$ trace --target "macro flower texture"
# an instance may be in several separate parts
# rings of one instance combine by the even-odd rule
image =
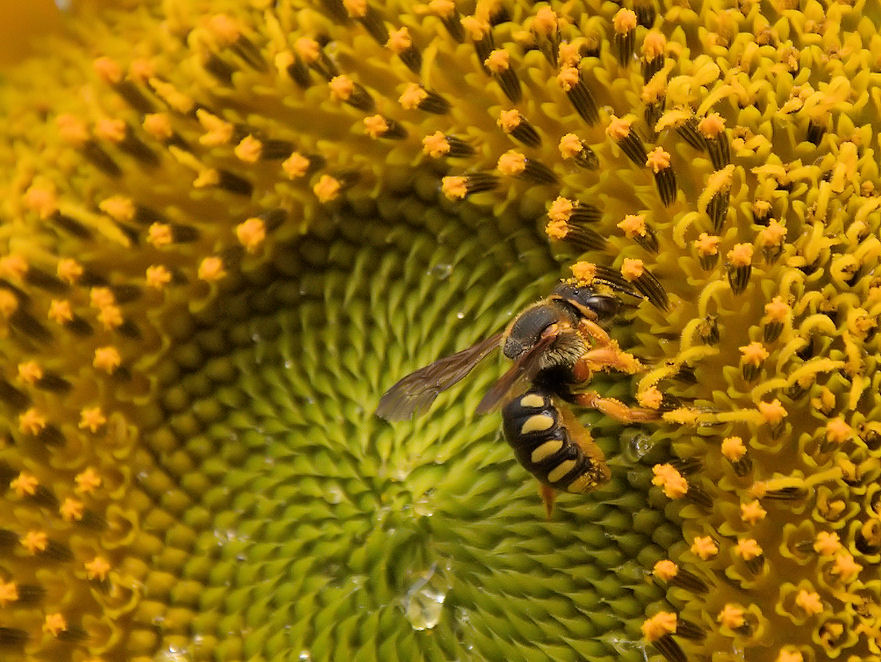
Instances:
[[[881,229],[881,7],[876,0],[652,0],[537,2],[518,0],[145,0],[71,12],[62,35],[44,36],[36,56],[5,69],[0,88],[0,660],[76,662],[499,660],[511,661],[804,662],[881,660],[881,383],[879,338]],[[496,334],[562,279],[620,297],[624,309],[606,328],[617,346],[640,362],[633,375],[604,369],[588,385],[605,396],[652,413],[651,421],[623,423],[598,411],[575,407],[574,414],[605,454],[612,478],[588,494],[560,494],[549,517],[533,480],[504,441],[499,414],[476,415],[477,404],[508,367],[503,359],[487,360],[414,420],[390,423],[374,415],[381,394],[407,373]]]

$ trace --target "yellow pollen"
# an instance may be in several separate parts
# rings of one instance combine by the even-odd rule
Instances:
[[[802,655],[799,651],[793,651],[781,650],[774,662],[804,662],[804,659]]]
[[[428,97],[428,92],[420,85],[416,83],[412,83],[407,85],[404,91],[399,98],[398,101],[403,108],[408,110],[417,109],[422,102]]]
[[[48,314],[49,319],[59,324],[64,324],[72,321],[74,317],[71,305],[68,300],[52,300],[49,307]]]
[[[762,365],[769,355],[768,351],[764,347],[761,342],[752,342],[747,345],[738,348],[742,355],[741,359],[744,364],[756,366],[757,367]]]
[[[652,481],[654,485],[661,486],[666,496],[671,499],[677,499],[682,497],[688,492],[688,485],[686,480],[677,469],[668,463],[663,464],[658,464],[653,466],[654,477]]]
[[[623,220],[617,224],[617,227],[622,230],[627,238],[633,238],[637,236],[644,236],[646,232],[645,214],[631,214],[625,216]]]
[[[564,42],[559,45],[558,52],[558,61],[561,68],[575,68],[582,58],[581,53],[581,45],[580,40],[575,42]]]
[[[343,0],[343,4],[351,18],[361,18],[366,16],[368,7],[366,0]]]
[[[428,7],[431,12],[435,15],[443,18],[448,17],[456,11],[455,3],[451,0],[430,0]]]
[[[558,148],[561,154],[562,158],[566,159],[573,158],[583,151],[583,145],[581,140],[573,133],[567,133],[559,140]]]
[[[642,48],[642,53],[646,61],[651,61],[664,54],[667,46],[667,40],[663,33],[657,30],[650,30],[644,37]]]
[[[81,145],[89,140],[90,136],[85,122],[74,116],[69,114],[61,114],[56,119],[56,125],[59,130],[59,134],[62,140],[72,145],[77,146]]]
[[[240,160],[246,163],[256,163],[260,158],[262,151],[263,145],[261,141],[250,134],[240,141],[238,145],[234,148],[234,155]]]
[[[644,621],[641,627],[643,638],[650,642],[656,641],[667,635],[675,633],[677,628],[677,617],[675,613],[662,611]]]
[[[741,504],[741,518],[746,524],[754,525],[763,519],[767,513],[758,500],[754,500],[747,503]]]
[[[676,563],[671,560],[661,560],[656,562],[653,568],[653,575],[664,581],[669,581],[675,577],[678,573],[679,569]]]
[[[354,91],[354,81],[346,75],[339,75],[332,78],[328,83],[331,94],[332,97],[338,100],[345,101],[351,97]]]
[[[27,260],[22,256],[18,254],[11,254],[0,258],[0,277],[11,279],[18,280],[25,276],[29,268]]]
[[[621,34],[629,32],[637,27],[637,17],[635,12],[629,9],[622,8],[617,12],[613,18],[613,27],[616,33]]]
[[[4,607],[11,602],[15,602],[19,599],[19,595],[17,586],[13,581],[5,582],[0,579],[0,607]]]
[[[389,129],[389,125],[386,119],[381,114],[376,114],[363,119],[365,130],[368,135],[373,138],[378,138],[387,133]]]
[[[640,259],[628,258],[624,258],[621,268],[621,273],[624,278],[629,281],[635,280],[641,277],[645,271],[644,262]]]
[[[43,633],[50,633],[56,637],[63,632],[67,630],[67,622],[61,613],[53,613],[46,615],[42,628]]]
[[[522,124],[522,117],[517,109],[501,110],[497,122],[498,126],[506,133],[510,133]]]
[[[231,141],[234,131],[234,125],[202,109],[197,109],[196,113],[199,123],[207,132],[199,137],[200,144],[211,147],[227,144]]]
[[[778,399],[775,399],[770,402],[759,402],[757,407],[761,415],[766,422],[772,425],[778,425],[789,414]]]
[[[791,307],[785,303],[780,296],[775,296],[771,301],[764,306],[765,318],[765,322],[774,322],[783,323],[789,318],[792,312]]]
[[[280,50],[274,57],[273,62],[279,74],[280,75],[284,76],[289,68],[297,61],[292,51],[286,50]]]
[[[210,168],[207,168],[200,170],[196,178],[194,179],[193,184],[194,188],[205,188],[218,185],[220,179],[220,174],[216,169]]]
[[[703,560],[707,560],[717,555],[719,550],[717,545],[710,536],[698,536],[693,539],[693,542],[690,548],[691,552]]]
[[[658,409],[661,405],[663,401],[663,394],[656,386],[652,386],[637,393],[637,400],[640,406],[652,409]]]
[[[325,203],[335,200],[340,194],[342,187],[341,181],[327,174],[323,174],[313,188],[314,193],[320,202]]]
[[[115,220],[124,222],[131,221],[135,215],[135,206],[131,198],[124,196],[118,195],[102,200],[99,204],[99,209]]]
[[[400,54],[406,51],[412,47],[412,39],[406,26],[396,30],[389,32],[389,38],[386,43],[386,47],[396,54]]]
[[[21,545],[27,549],[29,553],[33,555],[37,553],[45,550],[48,544],[48,538],[46,532],[35,530],[29,530],[21,540]]]
[[[18,376],[24,383],[32,384],[43,378],[43,370],[37,362],[32,360],[21,363],[17,366]]]
[[[712,139],[716,138],[725,130],[725,120],[717,112],[709,114],[698,122],[698,130],[705,138]]]
[[[619,118],[613,115],[612,115],[609,123],[606,128],[606,135],[616,141],[620,141],[630,135],[632,121],[626,118]]]
[[[656,174],[665,169],[670,167],[671,161],[671,155],[660,147],[657,147],[647,154],[646,166],[650,168]]]
[[[67,497],[60,507],[59,512],[63,519],[69,522],[82,520],[84,511],[84,504],[80,501],[71,497]]]
[[[122,360],[118,350],[113,346],[104,346],[96,349],[94,354],[93,365],[96,369],[102,370],[112,375],[121,364]]]
[[[201,261],[198,270],[198,278],[207,282],[215,282],[225,277],[226,273],[222,258],[215,256],[208,256]]]
[[[855,561],[853,556],[849,553],[845,552],[841,552],[836,557],[831,572],[839,576],[843,582],[848,583],[857,578],[863,567]]]
[[[31,185],[26,191],[24,197],[24,203],[27,208],[37,213],[41,219],[46,219],[56,212],[58,207],[58,201],[56,192],[53,186],[44,186]]]
[[[450,145],[448,140],[444,134],[439,130],[434,133],[424,137],[422,143],[423,147],[422,152],[432,158],[440,158],[450,152]]]
[[[758,200],[753,203],[752,208],[753,214],[758,217],[765,217],[770,213],[772,208],[771,203],[765,200]]]
[[[226,14],[216,14],[211,16],[207,22],[207,26],[211,33],[218,37],[220,41],[226,45],[234,43],[240,38],[241,30],[237,22],[231,17]]]
[[[707,256],[718,254],[718,249],[721,239],[720,237],[703,232],[699,235],[698,239],[694,240],[693,244],[700,255]]]
[[[834,556],[842,547],[838,534],[834,532],[821,531],[817,533],[813,547],[815,551],[823,556]]]
[[[0,316],[8,319],[18,308],[18,299],[12,292],[6,289],[0,289]]]
[[[150,77],[149,84],[156,92],[171,108],[180,113],[185,115],[191,113],[195,105],[193,99],[179,91],[173,85],[154,77]]]
[[[104,82],[114,84],[118,83],[122,80],[123,74],[122,67],[114,60],[106,56],[102,56],[95,59],[92,64],[94,70]]]
[[[467,194],[467,179],[463,176],[447,176],[442,179],[442,191],[446,198],[450,200],[459,200],[464,199]]]
[[[172,280],[172,274],[164,265],[152,265],[146,269],[146,282],[148,287],[159,290],[163,289]]]
[[[109,118],[102,118],[95,123],[95,134],[99,137],[114,143],[120,143],[125,139],[127,131],[125,122],[121,120]]]
[[[510,68],[510,54],[505,49],[494,49],[484,61],[484,65],[493,73],[500,74],[506,71]]]
[[[532,29],[540,36],[546,37],[556,33],[558,26],[558,19],[556,13],[550,7],[544,6],[537,11],[532,23]]]
[[[107,420],[99,406],[88,408],[83,408],[80,413],[80,421],[78,425],[79,429],[87,429],[93,433],[97,432],[107,421]]]
[[[732,462],[737,462],[746,454],[747,450],[741,437],[737,436],[733,436],[723,439],[721,446],[721,454]]]
[[[281,165],[283,170],[289,179],[293,180],[302,177],[306,174],[311,163],[308,158],[297,152],[293,152]]]
[[[145,131],[153,137],[159,140],[166,140],[171,138],[174,134],[170,118],[166,113],[150,113],[145,116],[142,125]]]
[[[475,16],[466,16],[461,19],[462,26],[472,41],[481,41],[490,30],[490,26],[489,21]]]
[[[551,204],[548,210],[548,216],[551,221],[563,222],[567,222],[570,218],[575,206],[573,201],[559,195]]]
[[[305,37],[300,37],[294,43],[294,49],[299,56],[308,64],[315,62],[319,58],[321,51],[320,45],[316,40]]]
[[[763,550],[755,539],[739,539],[735,547],[735,553],[742,558],[747,561],[757,558],[763,554]]]
[[[520,174],[525,170],[527,161],[525,155],[514,150],[509,150],[498,159],[497,168],[503,175],[510,176],[515,176]]]
[[[118,306],[109,305],[101,308],[99,313],[98,318],[105,330],[111,330],[117,328],[123,324],[123,318],[121,310]]]
[[[810,592],[805,589],[800,590],[795,599],[795,603],[810,616],[822,613],[824,609],[822,601],[818,593],[814,592]]]
[[[562,220],[553,220],[548,222],[545,228],[545,231],[549,238],[556,240],[563,240],[568,234],[569,230],[567,222]]]
[[[767,226],[758,233],[757,238],[759,245],[763,247],[771,247],[781,245],[787,234],[786,227],[776,219],[772,219]]]
[[[147,242],[157,248],[159,248],[171,244],[173,240],[172,230],[169,224],[153,222],[148,229]]]
[[[253,217],[236,226],[236,235],[238,240],[246,249],[250,253],[254,253],[264,241],[266,236],[266,231],[265,224],[261,218]]]
[[[831,442],[840,444],[848,440],[853,434],[853,429],[841,417],[837,417],[828,421],[826,425],[826,439]]]
[[[571,90],[580,82],[580,74],[578,70],[575,66],[562,66],[557,76],[557,82],[566,93]]]
[[[84,565],[89,579],[103,581],[106,579],[111,567],[108,561],[103,557],[97,556],[90,561],[85,563]]]
[[[46,426],[46,419],[44,415],[39,412],[36,408],[32,407],[19,415],[19,428],[22,432],[33,435],[39,434]]]
[[[735,267],[741,267],[750,266],[752,259],[754,250],[752,244],[741,243],[735,245],[727,254],[727,259],[730,264]]]
[[[84,471],[75,476],[74,480],[76,484],[75,492],[82,494],[90,494],[102,485],[102,480],[95,469],[91,467],[87,467]]]
[[[744,612],[743,608],[739,605],[729,603],[724,605],[722,610],[717,617],[717,622],[723,626],[732,629],[736,629],[742,627],[745,623]]]
[[[32,474],[23,470],[18,476],[9,483],[10,488],[20,497],[32,496],[36,493],[36,489],[39,485],[38,479]]]
[[[155,76],[155,67],[151,61],[145,58],[137,58],[132,60],[129,66],[129,77],[140,83],[144,83]]]
[[[95,308],[100,309],[109,306],[115,305],[116,301],[115,296],[110,288],[104,287],[93,287],[90,291],[90,305]]]
[[[597,271],[597,266],[596,264],[584,261],[578,261],[570,267],[574,277],[579,284],[584,285],[590,285],[595,279]]]

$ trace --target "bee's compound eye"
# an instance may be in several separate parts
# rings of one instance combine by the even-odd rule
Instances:
[[[597,315],[599,319],[603,320],[608,319],[616,315],[619,311],[620,303],[616,298],[602,295],[593,295],[588,298],[587,302],[587,307],[594,311]]]

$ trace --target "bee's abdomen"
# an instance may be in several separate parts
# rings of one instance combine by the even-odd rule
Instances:
[[[533,388],[505,405],[502,412],[505,437],[512,447],[519,462],[541,482],[563,491],[582,493],[592,490],[607,479],[606,468],[587,456],[573,439],[563,422],[560,413],[548,393],[541,389]]]

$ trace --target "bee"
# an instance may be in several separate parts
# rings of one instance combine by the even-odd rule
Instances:
[[[438,360],[406,376],[395,384],[381,398],[375,414],[389,421],[406,419],[426,412],[439,394],[456,384],[499,347],[512,365],[484,396],[477,408],[477,413],[486,414],[502,404],[503,431],[519,462],[540,481],[542,497],[550,517],[556,490],[584,494],[609,481],[610,473],[603,452],[566,405],[571,404],[594,409],[623,423],[656,421],[660,415],[655,410],[633,407],[585,388],[595,373],[606,369],[633,375],[643,367],[636,357],[622,350],[601,325],[615,317],[626,304],[616,296],[599,290],[596,284],[642,299],[640,295],[611,274],[588,285],[574,281],[561,281],[549,296],[528,307],[516,316],[503,332],[497,333],[464,350]]]

